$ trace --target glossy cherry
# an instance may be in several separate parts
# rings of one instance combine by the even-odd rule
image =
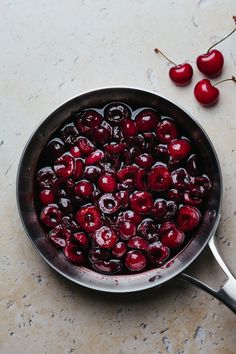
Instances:
[[[218,88],[217,88],[211,84],[210,80],[206,79],[202,79],[204,80],[201,80],[195,85],[194,92],[195,97],[198,102],[205,106],[211,106],[215,104],[218,100],[219,96],[219,92]]]
[[[206,75],[210,77],[215,77],[221,74],[223,68],[224,60],[223,54],[218,50],[214,49],[209,51],[205,54],[203,54],[197,57],[196,63],[199,70],[200,71]]]
[[[177,64],[172,61],[162,52],[157,48],[153,50],[157,53],[160,53],[165,59],[173,65],[175,65],[170,68],[169,72],[169,76],[172,81],[178,86],[185,86],[189,84],[191,82],[193,74],[193,69],[191,65],[189,63]]]
[[[178,215],[177,220],[179,227],[182,231],[187,232],[191,231],[197,227],[199,223],[201,218],[201,214],[199,210],[195,207],[191,206],[182,206],[179,211]]]
[[[200,80],[195,86],[194,91],[194,93],[196,100],[204,106],[211,106],[217,103],[219,96],[220,92],[218,88],[214,86],[222,83],[226,81],[231,81],[236,82],[236,80],[235,76],[232,76],[231,78],[223,80],[219,82],[214,85],[207,79]]]
[[[207,76],[210,77],[215,77],[221,74],[223,68],[224,62],[224,58],[222,53],[218,50],[214,49],[212,51],[212,48],[223,41],[230,36],[236,31],[236,26],[227,36],[217,42],[208,49],[207,53],[198,56],[196,62],[198,69]],[[236,17],[234,16],[233,15],[233,19],[236,24]]]

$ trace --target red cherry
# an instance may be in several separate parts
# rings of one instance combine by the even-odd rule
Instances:
[[[151,169],[148,178],[148,184],[150,189],[154,191],[158,191],[158,192],[167,190],[170,187],[171,183],[171,179],[170,174],[166,166],[162,165],[157,165]]]
[[[53,191],[49,189],[46,189],[41,191],[39,196],[40,198],[41,203],[45,205],[47,205],[53,203],[55,198]]]
[[[213,86],[209,80],[205,79],[202,80],[197,83],[194,89],[194,94],[198,102],[205,106],[209,106],[213,105],[217,102],[219,95],[220,91],[215,86],[222,83],[226,81],[232,81],[236,84],[236,77],[232,76],[231,78],[225,79],[218,82]]]
[[[194,92],[195,97],[198,102],[205,106],[209,106],[213,105],[218,101],[219,93],[220,93],[218,89],[214,86],[211,83],[208,79],[205,79],[201,80],[195,85]]]
[[[131,271],[138,272],[142,270],[146,267],[146,258],[142,253],[141,251],[140,251],[133,250],[128,252],[126,257],[125,260],[125,264],[127,268]]]
[[[172,81],[178,86],[183,86],[188,85],[191,81],[193,74],[193,69],[191,65],[187,63],[179,64],[178,65],[172,61],[162,52],[157,48],[153,50],[157,53],[160,53],[167,61],[174,65],[174,66],[170,68],[169,72],[169,76]]]
[[[71,262],[77,265],[78,265],[82,264],[85,260],[85,258],[82,252],[76,244],[72,243],[68,243],[65,247],[64,250],[64,254],[69,260]]]
[[[76,212],[76,219],[80,227],[85,231],[89,233],[91,232],[95,232],[101,225],[101,218],[99,210],[96,207],[92,206],[84,206]]]
[[[126,252],[127,248],[126,249],[126,244],[123,242],[120,242],[116,243],[112,250],[112,253],[115,257],[120,258],[124,256]]]
[[[107,193],[112,192],[116,189],[117,183],[115,177],[107,173],[105,173],[101,175],[98,180],[98,185],[101,191],[105,192]]]
[[[210,77],[215,77],[221,74],[224,62],[224,58],[221,52],[217,50],[211,50],[205,54],[199,55],[197,58],[196,63],[199,70],[200,71],[206,75]]]
[[[200,222],[201,218],[201,214],[199,210],[195,207],[191,206],[182,206],[179,211],[177,218],[177,222],[179,226],[182,231],[187,232],[191,231],[197,227]]]
[[[161,241],[163,245],[173,249],[178,247],[181,246],[184,241],[185,237],[185,235],[183,231],[179,229],[178,229],[177,225],[173,222],[167,222],[163,223],[159,231],[160,231],[160,235]]]
[[[130,204],[133,211],[139,213],[146,213],[150,211],[153,206],[153,199],[151,194],[147,192],[143,192],[137,191],[130,196]]]
[[[192,78],[193,74],[193,69],[191,65],[187,63],[182,64],[178,65],[177,65],[170,68],[169,72],[169,76],[172,81],[178,86],[184,86],[189,84]]]
[[[236,26],[235,26],[233,30],[226,36],[211,46],[205,54],[198,56],[196,61],[198,69],[203,73],[208,76],[211,77],[215,77],[219,75],[222,71],[223,66],[224,62],[224,58],[221,52],[217,50],[212,50],[213,47],[220,43],[233,34],[236,30]],[[236,17],[236,16],[232,17],[236,25]]]
[[[171,141],[168,146],[168,151],[172,159],[176,161],[181,160],[187,157],[188,157],[189,154],[191,150],[191,146],[188,140],[184,139],[175,139]]]
[[[75,186],[75,194],[83,198],[88,198],[92,195],[94,188],[91,182],[84,180],[80,180]]]
[[[96,230],[95,235],[95,240],[100,247],[103,248],[112,248],[116,243],[118,238],[117,237],[113,230],[106,226],[102,226],[100,229]]]

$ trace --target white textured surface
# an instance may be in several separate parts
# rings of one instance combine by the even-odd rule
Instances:
[[[189,353],[235,353],[236,343],[235,329],[236,321],[232,312],[216,300],[199,290],[175,280],[163,287],[143,294],[123,296],[98,294],[73,285],[53,272],[41,259],[28,241],[20,223],[16,208],[15,195],[15,176],[20,155],[28,137],[42,119],[63,102],[84,91],[99,87],[120,85],[135,86],[158,92],[177,102],[191,112],[208,132],[216,148],[223,169],[224,189],[223,217],[218,234],[221,250],[235,272],[236,230],[236,166],[236,125],[235,108],[236,88],[232,82],[221,85],[221,100],[217,106],[209,109],[202,108],[193,100],[193,84],[203,76],[195,69],[193,83],[185,88],[176,88],[168,79],[168,65],[162,58],[154,54],[153,48],[158,46],[176,61],[182,62],[187,59],[193,63],[197,55],[204,52],[209,45],[229,32],[233,25],[231,18],[236,10],[234,0],[177,0],[109,0],[73,0],[27,1],[1,0],[0,5],[1,20],[0,25],[0,167],[1,201],[0,205],[1,225],[0,234],[1,272],[0,305],[1,310],[0,353],[41,353],[45,354],[70,353],[109,353],[120,354]],[[219,46],[225,57],[225,67],[222,77],[229,77],[236,72],[236,34]],[[207,279],[214,278],[214,266],[206,254],[199,264],[199,273]]]

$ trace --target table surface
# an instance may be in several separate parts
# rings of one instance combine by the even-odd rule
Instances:
[[[236,87],[231,81],[221,85],[221,101],[215,106],[208,109],[200,107],[193,98],[194,84],[203,77],[196,68],[194,60],[213,43],[228,33],[233,27],[232,17],[235,6],[235,0],[164,1],[160,0],[80,0],[26,1],[2,0],[0,4],[1,21],[0,26],[0,123],[0,183],[1,187],[0,220],[1,283],[0,292],[1,321],[0,334],[0,353],[49,353],[110,353],[115,354],[144,353],[191,353],[236,353],[235,315],[226,307],[211,296],[187,283],[174,280],[163,286],[143,293],[124,295],[111,295],[99,293],[74,285],[57,274],[45,264],[27,239],[18,216],[15,194],[16,171],[23,148],[29,136],[42,120],[60,104],[84,91],[106,86],[133,86],[157,92],[177,102],[195,116],[208,133],[214,144],[222,166],[224,185],[223,215],[217,235],[221,252],[235,273],[236,271],[235,255],[236,247],[236,182],[236,128],[235,109]],[[152,51],[157,45],[177,62],[190,61],[194,67],[193,81],[187,88],[177,88],[168,79],[168,63]],[[222,79],[236,73],[236,39],[235,34],[217,47],[224,52],[225,64]],[[209,282],[215,280],[218,268],[207,250],[195,265],[200,277]]]

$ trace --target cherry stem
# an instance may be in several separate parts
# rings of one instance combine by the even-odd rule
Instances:
[[[168,61],[172,64],[176,66],[178,65],[172,61],[161,51],[157,48],[154,49],[155,53],[159,53]]]
[[[207,54],[209,53],[211,49],[226,39],[230,36],[236,31],[236,27],[228,34],[228,35],[214,44],[207,50]],[[236,26],[236,17],[236,16],[233,16],[233,20],[234,20]]]
[[[232,81],[236,83],[236,77],[234,76],[230,77],[232,78],[225,79],[220,81],[213,85],[213,86],[217,86],[217,85],[227,81]]]

